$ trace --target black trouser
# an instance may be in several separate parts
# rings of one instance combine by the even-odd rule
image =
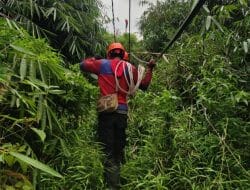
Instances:
[[[103,146],[103,150],[106,156],[106,159],[104,164],[105,170],[105,179],[109,186],[116,187],[118,186],[119,182],[119,175],[120,177],[119,171],[121,163],[123,163],[125,159],[124,156],[124,149],[126,142],[126,135],[125,131],[127,126],[127,115],[114,112],[110,113],[99,113],[98,118],[98,137],[100,142]]]

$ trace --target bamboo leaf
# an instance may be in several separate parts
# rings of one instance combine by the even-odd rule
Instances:
[[[21,61],[20,68],[20,73],[21,81],[23,81],[26,76],[27,70],[27,64],[25,56],[24,56]]]
[[[11,186],[6,186],[6,190],[15,190],[15,188]]]
[[[29,74],[30,78],[34,79],[35,77],[36,79],[36,67],[34,62],[32,61],[30,61]]]
[[[38,61],[39,68],[41,77],[43,82],[45,82],[45,76],[44,75],[42,66],[40,62]]]
[[[209,10],[207,5],[203,5],[203,9],[208,13],[210,13],[210,10]]]
[[[41,16],[38,5],[37,4],[36,2],[34,5],[36,12],[37,15],[40,19]]]
[[[52,121],[51,116],[49,110],[50,109],[46,109],[48,121],[50,130],[52,130]]]
[[[50,113],[50,117],[51,115],[53,119],[57,125],[60,129],[62,132],[62,127],[59,121],[56,116],[56,112],[55,114],[52,109],[48,106],[47,107],[47,108]]]
[[[24,162],[18,160],[19,165],[20,164],[22,171],[26,173],[28,168],[28,164]]]
[[[16,98],[15,94],[12,94],[11,99],[10,107],[14,107],[14,106],[16,102],[17,96]]]
[[[246,0],[240,0],[240,4],[247,7],[248,5]]]
[[[55,94],[59,95],[60,94],[64,94],[66,92],[63,90],[49,90],[48,92],[51,94]]]
[[[248,44],[245,40],[243,43],[243,47],[246,54],[248,53]]]
[[[18,97],[16,100],[16,107],[19,108],[20,106],[20,99]]]
[[[4,161],[3,154],[0,154],[0,162],[4,163]]]
[[[43,99],[44,101],[43,95],[39,95],[38,103],[37,108],[37,121],[39,122],[41,120],[43,113],[43,108],[44,110],[43,105]]]
[[[44,141],[46,137],[46,133],[42,130],[40,130],[36,128],[32,127],[31,129],[39,136],[42,142],[44,142]]]
[[[191,11],[194,9],[197,4],[199,0],[195,0],[192,6]]]
[[[225,32],[224,31],[222,27],[217,20],[213,17],[211,17],[211,18],[214,23],[221,31],[221,32]]]
[[[16,21],[9,20],[7,17],[6,20],[10,28],[14,28],[22,35],[24,35],[24,33],[22,29],[14,22]]]
[[[211,25],[211,16],[209,16],[211,15],[207,16],[206,23],[206,30],[210,30],[209,29]]]
[[[16,161],[16,159],[12,156],[5,154],[4,156],[4,160],[7,164],[7,165],[11,167],[12,165],[13,167],[13,165]]]
[[[9,154],[18,159],[28,164],[45,172],[51,174],[51,175],[56,177],[63,178],[63,176],[59,173],[50,167],[37,160],[34,159],[22,154],[15,152],[10,152]]]
[[[33,82],[33,81],[28,80],[24,80],[23,83],[25,84],[29,84],[32,88],[32,89],[36,88],[37,90],[41,91],[39,87],[34,83]]]
[[[42,117],[41,126],[43,130],[45,130],[47,122],[46,123],[47,119],[46,109],[43,109]],[[46,107],[46,100],[44,100],[45,103],[44,104]]]
[[[33,1],[31,0],[30,1],[30,11],[31,19],[33,17],[34,13]]]
[[[16,50],[22,53],[30,55],[35,56],[35,54],[28,50],[22,47],[16,45],[10,44],[11,47]]]
[[[63,152],[66,157],[69,157],[71,155],[66,145],[65,146],[65,141],[61,138],[60,137],[60,142]]]

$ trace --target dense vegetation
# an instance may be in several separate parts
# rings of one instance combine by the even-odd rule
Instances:
[[[160,60],[154,74],[153,81],[147,93],[139,92],[130,102],[128,137],[128,143],[126,149],[126,162],[122,169],[122,189],[250,189],[250,111],[249,107],[250,97],[249,85],[250,79],[250,35],[249,31],[250,25],[249,5],[247,1],[226,1],[209,1],[186,31],[167,55],[167,59]],[[96,81],[87,75],[80,73],[78,63],[80,58],[95,54],[104,55],[105,45],[112,40],[112,35],[105,32],[101,27],[99,9],[102,5],[97,1],[78,0],[70,1],[28,1],[20,0],[16,1],[6,0],[0,2],[0,76],[0,189],[8,190],[19,189],[73,189],[105,189],[103,178],[102,154],[99,150],[99,146],[95,141],[96,117],[95,102],[98,92]],[[133,35],[132,42],[132,51],[147,50],[156,52],[162,50],[192,6],[191,1],[185,2],[170,0],[150,6],[141,19],[140,26],[144,40],[140,42]],[[127,46],[128,34],[117,37]],[[143,60],[149,58],[140,56]],[[160,21],[163,25],[156,25]]]

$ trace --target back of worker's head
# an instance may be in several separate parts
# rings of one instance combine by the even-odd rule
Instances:
[[[125,49],[121,43],[111,43],[108,47],[107,53],[107,57],[110,59],[112,59],[116,57],[120,57],[118,58],[123,59],[124,57]]]

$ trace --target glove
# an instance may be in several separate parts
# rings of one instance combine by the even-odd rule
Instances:
[[[103,57],[99,55],[95,55],[94,58],[97,59],[95,60],[104,59]]]
[[[156,63],[154,59],[152,59],[147,63],[147,67],[151,69],[153,69],[156,65]]]

